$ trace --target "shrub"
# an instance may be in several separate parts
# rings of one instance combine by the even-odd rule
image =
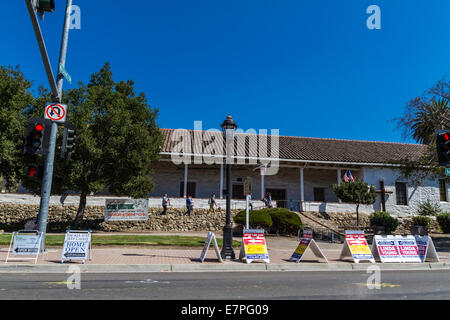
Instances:
[[[249,216],[249,220],[250,218],[249,224],[250,228],[261,229],[267,230],[268,232],[273,223],[272,219],[269,213],[263,210],[259,210],[255,211],[250,211]],[[234,221],[237,223],[245,226],[246,224],[246,211],[244,210],[242,211],[241,211],[234,217]]]
[[[423,226],[427,228],[428,229],[430,229],[431,222],[431,218],[427,216],[414,216],[412,220],[414,226]]]
[[[450,233],[450,212],[446,212],[437,216],[437,220],[443,232],[447,234]]]
[[[421,216],[436,216],[442,213],[442,210],[439,204],[437,203],[432,204],[428,198],[426,201],[419,204],[417,209],[417,213]]]
[[[249,216],[250,220],[249,224],[251,228],[258,228],[263,229],[272,234],[297,234],[298,230],[302,227],[302,223],[297,214],[287,209],[281,208],[266,208],[264,209],[250,212]],[[244,225],[246,224],[246,210],[240,212],[234,217],[234,221],[239,224]]]
[[[385,232],[388,234],[394,232],[397,228],[399,224],[398,219],[395,218],[390,216],[387,212],[376,212],[372,214],[371,214],[369,218],[370,220],[371,226],[381,226],[385,228]]]
[[[269,213],[272,219],[273,223],[272,227],[270,229],[270,233],[277,234],[284,234],[297,235],[298,231],[302,226],[302,222],[299,216],[295,213],[287,209],[281,208],[276,208],[272,209],[266,209]]]

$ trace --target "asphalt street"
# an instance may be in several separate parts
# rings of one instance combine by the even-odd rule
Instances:
[[[104,274],[80,274],[80,289],[69,289],[67,285],[70,274],[0,274],[0,300],[7,300],[157,300],[324,300],[373,300],[450,299],[450,271],[381,271],[380,276],[380,288],[368,288],[367,283],[374,284],[375,274],[355,271],[353,272],[292,272],[196,273]]]

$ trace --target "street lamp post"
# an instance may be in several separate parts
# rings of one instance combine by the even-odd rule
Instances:
[[[224,138],[226,143],[226,224],[223,230],[223,246],[221,254],[223,260],[235,260],[235,254],[232,245],[232,235],[231,212],[231,164],[232,162],[231,157],[234,146],[234,141],[235,131],[237,126],[231,116],[229,115],[222,125],[223,133]]]

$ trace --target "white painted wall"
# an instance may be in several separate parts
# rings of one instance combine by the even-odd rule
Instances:
[[[386,210],[392,215],[400,217],[405,217],[415,215],[418,205],[428,199],[433,203],[438,203],[444,211],[450,211],[450,202],[440,202],[439,183],[439,179],[426,178],[420,186],[416,186],[410,181],[403,180],[399,171],[395,169],[383,168],[365,168],[364,171],[365,180],[368,184],[373,185],[379,190],[380,186],[380,180],[384,180],[386,191],[390,191],[394,193],[386,195]],[[408,206],[397,205],[395,190],[395,182],[407,182],[407,190]],[[381,199],[379,196],[374,206],[377,211],[381,211]],[[450,183],[447,183],[447,195],[450,195],[449,188]]]

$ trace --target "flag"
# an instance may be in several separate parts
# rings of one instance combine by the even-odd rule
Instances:
[[[344,182],[348,183],[350,181],[354,182],[355,181],[350,170],[347,170],[347,171],[344,177]]]

